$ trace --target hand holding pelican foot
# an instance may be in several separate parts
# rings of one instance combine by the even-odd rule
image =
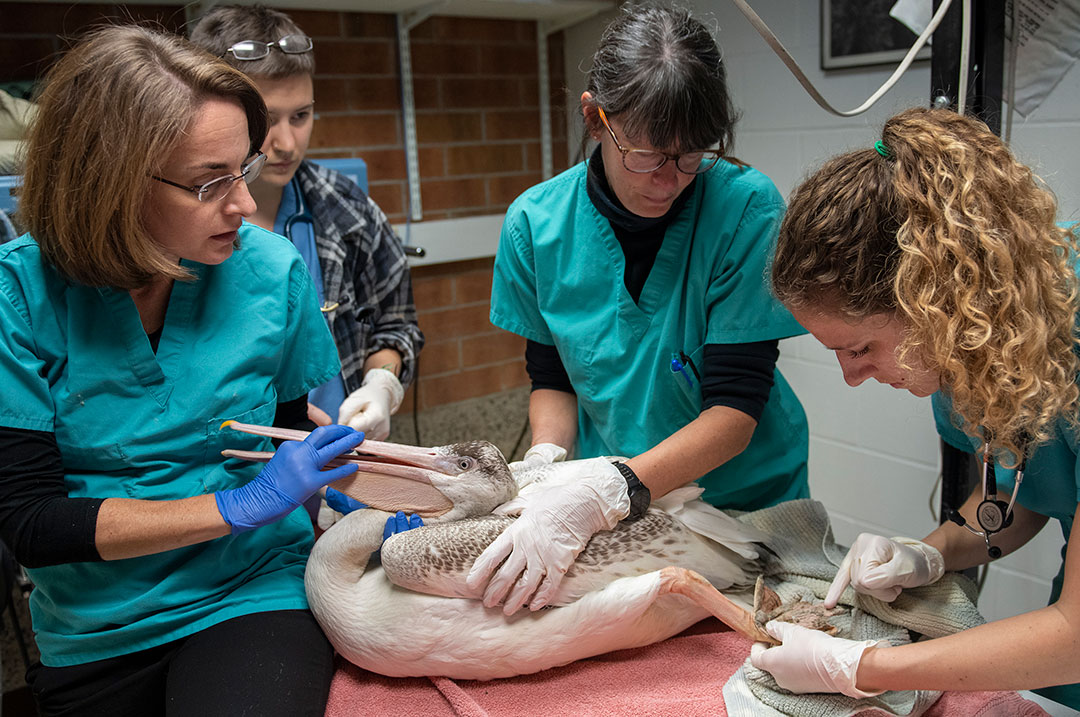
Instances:
[[[606,458],[581,460],[572,481],[554,485],[540,492],[526,504],[519,518],[497,538],[475,561],[466,580],[468,589],[479,590],[485,585],[483,604],[490,608],[502,603],[505,614],[511,615],[527,604],[532,611],[547,605],[556,592],[566,572],[593,535],[599,531],[612,529],[629,513],[630,505],[625,478]]]
[[[774,620],[767,623],[765,628],[769,635],[783,643],[777,646],[770,646],[762,642],[755,643],[751,649],[751,663],[757,668],[771,673],[779,686],[796,694],[815,692],[838,692],[854,698],[864,698],[879,695],[882,691],[863,691],[856,687],[857,672],[864,653],[870,648],[890,646],[886,640],[870,640],[856,641],[831,636],[823,632],[791,623]]]

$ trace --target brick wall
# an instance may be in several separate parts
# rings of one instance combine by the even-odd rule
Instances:
[[[419,410],[489,394],[528,384],[523,358],[525,339],[493,327],[488,318],[493,259],[475,260],[413,268],[414,291],[420,326],[427,340],[420,361],[419,396],[412,396],[413,388],[406,396],[401,412],[410,412],[416,400]]]
[[[541,180],[541,157],[536,25],[530,21],[434,16],[410,32],[423,214],[426,220],[501,213],[517,194]],[[389,14],[285,9],[315,41],[317,73],[315,79],[317,119],[309,152],[313,157],[360,156],[368,163],[369,191],[393,222],[406,218],[408,196],[395,18]],[[492,263],[490,259],[414,268],[416,301],[428,343],[421,358],[420,407],[425,408],[524,384],[523,341],[493,328],[487,320]],[[0,81],[33,79],[82,32],[101,21],[151,20],[174,32],[184,27],[184,13],[181,5],[56,4],[0,1]],[[548,38],[554,161],[556,173],[565,167],[566,147],[563,33]]]
[[[540,125],[535,22],[434,16],[412,29],[410,36],[423,219],[442,219],[502,212],[518,193],[540,180]],[[405,220],[408,197],[399,83],[395,18],[386,14],[294,10],[289,13],[315,40],[317,73],[315,91],[318,116],[310,151],[313,156],[361,156],[369,164],[369,192],[393,221]],[[566,157],[564,79],[561,32],[549,38],[549,69],[552,94],[553,155],[560,159]]]
[[[105,23],[136,22],[153,22],[170,31],[179,31],[184,25],[184,12],[181,5],[173,4],[154,4],[125,6],[114,4],[61,4],[22,2],[0,2],[0,82],[34,80],[50,65],[53,59],[70,45],[70,41],[77,38],[92,26]]]
[[[501,212],[519,192],[541,180],[536,25],[533,21],[434,16],[411,31],[418,151],[424,219],[441,219]],[[394,222],[406,219],[407,191],[395,18],[390,14],[285,9],[315,41],[316,64],[315,93],[318,116],[310,148],[311,156],[361,156],[369,164],[370,193]],[[175,32],[184,26],[183,6],[0,2],[0,81],[35,79],[72,40],[100,21],[149,20]],[[548,39],[553,149],[557,171],[565,167],[566,152],[563,35],[559,32]]]

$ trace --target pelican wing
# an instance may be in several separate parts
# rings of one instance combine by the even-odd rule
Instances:
[[[395,585],[422,593],[447,597],[482,598],[483,590],[471,591],[466,587],[465,580],[475,560],[492,541],[513,522],[513,518],[498,516],[483,516],[446,523],[433,524],[392,536],[382,545],[381,558],[384,573]]]

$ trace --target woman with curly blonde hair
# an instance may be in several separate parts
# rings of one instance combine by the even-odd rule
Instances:
[[[980,485],[953,519],[922,540],[859,535],[826,595],[825,606],[834,606],[846,588],[892,602],[903,589],[933,583],[947,570],[963,570],[1016,550],[1037,534],[1050,517],[1058,519],[1068,540],[1080,493],[1076,329],[1078,295],[1076,239],[1072,231],[1055,225],[1055,198],[982,122],[949,111],[914,108],[889,119],[876,145],[831,159],[796,190],[779,234],[771,272],[772,290],[804,327],[836,354],[847,383],[855,387],[870,377],[919,396],[933,396],[938,429],[951,444],[978,451],[1011,469],[1022,463],[1028,480],[1015,481],[1014,498],[987,502]],[[1080,662],[1072,658],[1080,635],[1080,551],[1069,551],[1049,607],[946,637],[887,650],[778,623],[769,626],[781,647],[754,646],[753,664],[771,672],[781,686],[796,692],[832,691],[863,698],[888,689],[980,690],[1037,688],[1060,684],[1048,696],[1074,706],[1080,705],[1080,692],[1066,683],[1080,680]],[[1005,645],[1011,659],[999,658]]]

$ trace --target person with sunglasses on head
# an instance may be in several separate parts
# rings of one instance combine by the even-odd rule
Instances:
[[[191,40],[252,78],[262,94],[269,110],[270,128],[261,150],[269,157],[260,178],[250,186],[257,208],[250,221],[288,237],[298,247],[308,266],[334,336],[342,364],[342,372],[311,393],[310,402],[322,412],[320,422],[334,421],[366,432],[370,439],[384,440],[390,433],[390,417],[399,407],[405,390],[416,375],[417,357],[423,344],[412,295],[411,279],[402,245],[381,209],[356,184],[343,175],[304,159],[314,126],[314,42],[284,13],[261,6],[221,6],[213,7],[191,30]]]
[[[983,122],[945,109],[912,108],[888,119],[878,142],[829,160],[795,190],[782,225],[770,273],[775,294],[817,339],[836,354],[846,382],[854,387],[869,379],[933,400],[938,431],[946,441],[998,466],[995,479],[987,475],[950,519],[921,540],[861,534],[854,542],[823,598],[825,606],[896,600],[904,591],[938,582],[943,573],[983,565],[1028,543],[1052,517],[1059,522],[1068,548],[1047,607],[943,637],[898,646],[838,638],[790,624],[770,622],[765,627],[781,646],[754,645],[751,661],[791,692],[839,692],[852,697],[869,697],[886,690],[1005,690],[1041,688],[1044,696],[1080,709],[1080,672],[1080,556],[1070,539],[1080,493],[1077,316],[1080,287],[1077,278],[1078,242],[1072,228],[1056,224],[1056,198]],[[988,481],[1002,482],[1000,494]]]
[[[47,75],[28,139],[17,213],[28,233],[0,247],[0,382],[4,387],[0,423],[0,538],[33,580],[30,608],[40,659],[26,676],[42,715],[322,715],[333,670],[333,650],[308,609],[303,578],[313,530],[301,504],[322,487],[356,469],[348,466],[322,470],[331,459],[360,445],[364,434],[343,426],[318,427],[305,440],[285,442],[266,466],[222,457],[222,449],[268,450],[271,442],[222,427],[228,420],[308,429],[307,392],[337,374],[341,367],[307,270],[296,248],[280,237],[243,220],[256,210],[249,186],[263,168],[266,107],[249,78],[179,37],[134,26],[115,26],[95,30],[55,63]]]
[[[729,98],[721,53],[708,29],[685,10],[654,6],[629,6],[603,33],[581,100],[586,132],[598,145],[588,161],[523,193],[508,209],[496,258],[490,321],[527,339],[525,358],[532,384],[529,411],[533,443],[514,470],[543,465],[575,453],[579,457],[626,456],[621,462],[583,462],[579,481],[544,494],[475,563],[467,581],[475,589],[484,588],[486,605],[502,604],[506,612],[546,606],[571,563],[595,532],[643,516],[651,500],[695,480],[704,490],[703,499],[722,508],[753,509],[807,496],[808,429],[802,407],[776,367],[779,339],[805,332],[767,290],[763,270],[785,205],[771,180],[730,156],[736,114]]]

